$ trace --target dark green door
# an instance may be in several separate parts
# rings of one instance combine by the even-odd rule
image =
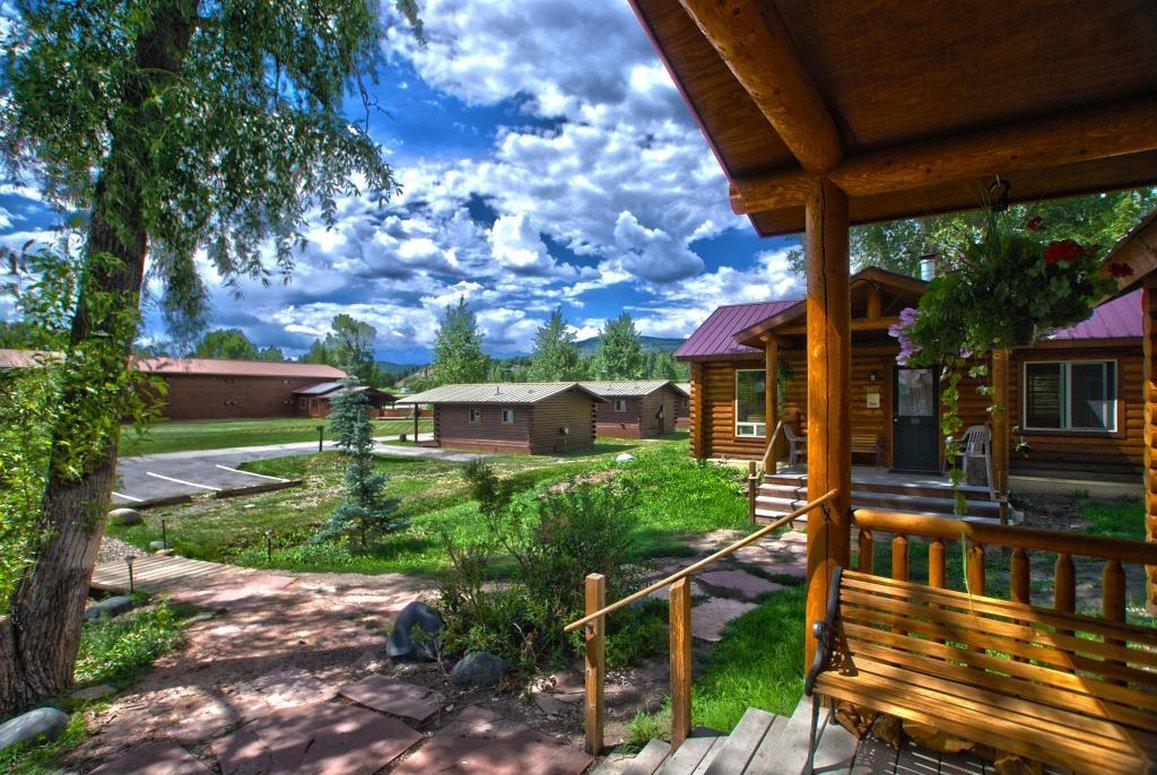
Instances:
[[[893,468],[897,470],[914,471],[938,471],[940,466],[939,444],[938,387],[934,370],[897,367],[894,372],[893,441]]]

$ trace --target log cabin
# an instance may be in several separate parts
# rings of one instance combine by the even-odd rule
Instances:
[[[1011,426],[1008,451],[1012,473],[1055,473],[1071,478],[1137,478],[1143,464],[1142,323],[1140,291],[1134,291],[1098,306],[1090,319],[1071,328],[1052,332],[1026,349],[1012,350],[1007,368],[1001,369]],[[675,356],[692,364],[691,451],[696,458],[762,459],[777,422],[784,421],[796,435],[806,436],[807,422],[804,303],[801,299],[720,307],[696,330]],[[851,277],[851,446],[855,462],[914,472],[938,472],[945,466],[937,380],[933,370],[903,368],[896,363],[899,346],[887,329],[897,322],[900,309],[917,306],[926,282],[871,267]],[[961,387],[960,414],[965,426],[990,423],[989,400],[977,390],[984,382],[966,378]]]
[[[330,381],[293,391],[298,415],[314,418],[327,418],[332,410],[332,401],[343,389],[341,381]],[[394,403],[398,399],[395,395],[368,385],[359,385],[354,390],[367,393],[371,414],[377,417],[382,417],[386,406]],[[409,412],[399,411],[397,417],[411,417]]]
[[[502,383],[445,385],[404,397],[397,404],[432,405],[434,418],[434,446],[498,453],[554,455],[590,449],[596,439],[596,407],[604,401],[599,395],[575,382],[555,383]]]
[[[596,429],[598,437],[631,438],[660,438],[672,432],[678,416],[678,403],[687,396],[672,382],[663,380],[624,380],[613,381],[581,382],[582,386],[603,398],[605,402],[598,404],[596,416]]]

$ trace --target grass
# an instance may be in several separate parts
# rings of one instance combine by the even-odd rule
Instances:
[[[183,556],[252,566],[304,571],[437,574],[449,566],[442,539],[444,531],[460,542],[481,536],[484,529],[476,502],[469,498],[461,465],[434,460],[379,456],[376,466],[390,477],[388,492],[400,500],[410,524],[365,551],[343,544],[312,544],[309,539],[341,499],[343,462],[334,452],[257,461],[243,466],[252,472],[305,480],[302,487],[238,499],[201,501],[147,513],[145,525],[109,527],[109,531],[141,548],[160,537],[160,518],[165,518],[171,546]],[[748,526],[739,469],[697,463],[688,457],[685,432],[667,440],[600,441],[592,451],[562,457],[501,456],[490,459],[497,474],[515,481],[516,490],[526,491],[575,476],[610,469],[637,482],[642,496],[638,509],[640,525],[634,537],[637,558],[687,554],[681,535]],[[630,452],[636,459],[620,464],[613,459],[622,452]],[[272,561],[267,554],[266,531],[272,536]]]
[[[1140,501],[1134,498],[1123,498],[1112,502],[1096,501],[1087,501],[1081,504],[1079,511],[1080,518],[1086,523],[1084,533],[1122,539],[1142,541],[1146,540],[1144,507]]]
[[[327,420],[314,418],[264,418],[246,420],[161,421],[153,425],[142,435],[138,435],[131,426],[123,426],[121,436],[121,450],[124,455],[146,454],[315,441],[318,437],[317,425],[325,425],[327,438],[329,433]],[[413,420],[375,420],[375,436],[413,434]],[[432,431],[432,420],[424,419],[419,422],[420,433]]]
[[[184,606],[174,606],[163,600],[115,618],[84,623],[74,677],[78,688],[108,683],[119,690],[130,686],[161,656],[177,648],[183,640],[186,621],[195,609]],[[82,743],[91,733],[88,724],[88,714],[80,711],[94,711],[108,703],[107,699],[82,702],[66,696],[48,703],[71,713],[68,727],[55,741],[39,744],[20,744],[0,752],[0,771],[32,774],[61,772],[64,757]]]
[[[804,622],[806,595],[801,579],[794,579],[797,585],[763,595],[757,608],[731,622],[723,631],[721,641],[706,659],[702,672],[692,685],[692,723],[727,733],[731,731],[749,707],[756,707],[778,715],[791,715],[803,694],[802,668],[804,651]],[[629,724],[625,741],[628,750],[638,750],[652,737],[668,737],[670,730],[669,704],[657,713],[639,713]]]

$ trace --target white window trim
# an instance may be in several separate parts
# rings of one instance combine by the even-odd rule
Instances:
[[[766,375],[766,369],[736,369],[734,373],[734,388],[733,415],[735,419],[734,424],[734,435],[738,438],[766,438],[767,428],[766,422],[742,422],[738,420],[739,415],[738,396],[739,392],[738,385],[740,373],[753,372]]]
[[[1114,434],[1118,433],[1119,395],[1119,363],[1117,359],[1108,359],[1040,360],[1029,360],[1022,363],[1020,394],[1022,427],[1024,431],[1097,435]],[[1103,429],[1091,428],[1071,427],[1071,366],[1076,365],[1096,365],[1113,364],[1113,375],[1112,392],[1114,397],[1110,403],[1108,417],[1111,421],[1111,427]],[[1033,426],[1028,424],[1027,372],[1029,365],[1053,364],[1061,366],[1061,388],[1062,392],[1061,409],[1062,415],[1060,428]]]
[[[501,422],[504,424],[515,424],[515,409],[501,409]],[[510,419],[507,419],[508,414]]]
[[[468,422],[476,424],[482,421],[482,410],[478,408],[470,408],[468,411]]]

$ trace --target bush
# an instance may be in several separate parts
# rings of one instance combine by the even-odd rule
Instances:
[[[120,686],[126,685],[152,664],[155,659],[177,647],[182,641],[184,634],[181,612],[168,603],[163,601],[152,606],[136,610],[112,619],[102,618],[84,625],[74,676],[77,684],[88,685],[109,683]]]

